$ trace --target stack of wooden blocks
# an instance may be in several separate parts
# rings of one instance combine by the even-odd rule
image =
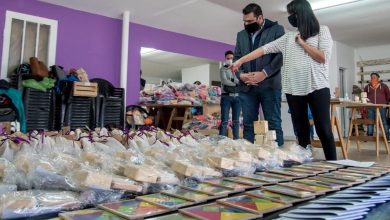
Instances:
[[[262,120],[258,121],[255,121],[254,124],[255,142],[255,144],[261,145],[268,144],[275,145],[276,143],[276,131],[272,130],[269,130],[268,125],[268,121]]]
[[[255,121],[254,124],[255,143],[255,144],[262,145],[266,143],[267,141],[267,134],[269,130],[268,129],[268,121],[261,120],[259,121]]]

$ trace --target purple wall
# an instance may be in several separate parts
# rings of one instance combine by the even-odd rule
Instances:
[[[5,15],[5,11],[9,10],[43,17],[58,20],[58,29],[57,46],[56,63],[65,67],[65,69],[83,67],[88,73],[90,78],[98,77],[107,79],[115,85],[119,86],[120,74],[121,34],[121,20],[106,17],[40,2],[35,0],[0,0],[0,30],[4,30]],[[140,47],[149,47],[167,51],[189,55],[216,60],[222,60],[225,51],[234,47],[231,45],[197,38],[185,35],[149,27],[132,23],[130,25],[129,48],[129,58],[127,104],[134,104],[138,102],[139,89]],[[0,48],[2,48],[3,40],[3,34],[0,34]]]

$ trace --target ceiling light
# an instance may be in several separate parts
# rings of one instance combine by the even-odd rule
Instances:
[[[143,55],[149,54],[153,53],[157,51],[157,49],[151,48],[141,47],[140,54]]]
[[[361,1],[363,0],[322,0],[324,1],[315,2],[311,3],[312,9],[315,10],[320,10],[322,9],[334,7],[342,5],[349,4]]]

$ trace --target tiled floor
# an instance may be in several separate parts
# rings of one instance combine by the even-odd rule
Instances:
[[[357,149],[356,142],[352,141],[351,140],[351,145],[350,145],[348,154],[349,158],[348,159],[360,161],[374,161],[383,164],[390,165],[390,155],[388,155],[384,146],[383,142],[379,144],[380,153],[379,157],[377,157],[376,152],[376,147],[374,142],[361,142],[360,147],[361,145],[361,149],[360,153]],[[313,153],[315,158],[318,159],[324,159],[324,156],[322,148],[315,148]],[[337,147],[338,159],[343,159],[342,152],[340,147]]]

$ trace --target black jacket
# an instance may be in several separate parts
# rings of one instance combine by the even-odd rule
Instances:
[[[256,37],[254,45],[252,45],[252,38],[250,34],[245,30],[240,31],[237,35],[236,45],[235,49],[234,60],[237,60],[253,51],[254,50],[264,45],[277,39],[285,34],[284,28],[276,22],[270,21],[267,18],[261,31]],[[276,54],[269,54],[257,59],[242,65],[240,70],[237,74],[238,78],[241,73],[261,71],[264,69],[268,75],[266,79],[258,85],[262,88],[281,89],[281,68],[283,64],[283,60],[281,52]],[[240,80],[240,92],[249,92],[253,86],[248,86]]]

